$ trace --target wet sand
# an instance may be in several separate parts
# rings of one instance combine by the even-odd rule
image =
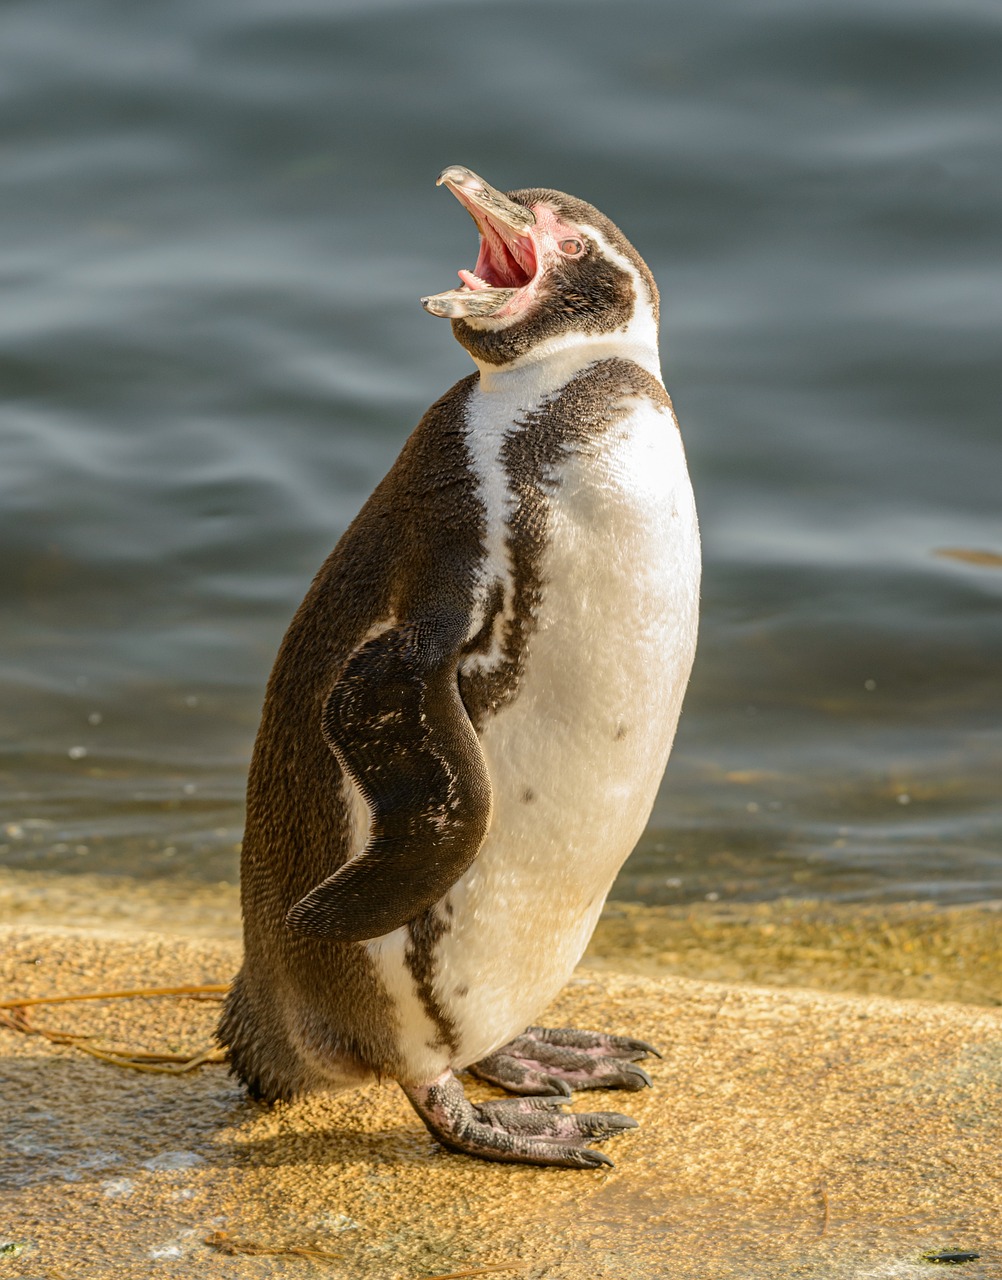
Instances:
[[[594,966],[660,976],[668,974],[719,981],[816,988],[820,990],[969,1003],[999,1008],[1002,1004],[1002,901],[945,907],[913,902],[874,905],[826,903],[808,900],[781,900],[757,904],[700,904],[694,907],[650,908],[630,903],[609,902],[589,947],[588,962]]]
[[[582,968],[545,1019],[639,1035],[661,1045],[665,1057],[652,1065],[655,1088],[642,1094],[577,1096],[574,1109],[617,1107],[640,1120],[640,1128],[607,1144],[615,1170],[586,1173],[490,1165],[453,1156],[436,1147],[393,1084],[268,1110],[248,1103],[222,1066],[210,1065],[180,1077],[128,1071],[39,1038],[0,1029],[0,1068],[8,1133],[0,1196],[0,1275],[24,1277],[317,1277],[409,1280],[511,1263],[510,1274],[557,1280],[580,1279],[932,1276],[939,1268],[921,1259],[929,1251],[971,1251],[982,1255],[952,1273],[981,1279],[1002,1276],[1002,1106],[1002,1011],[985,1007],[717,983]],[[0,934],[4,998],[149,985],[227,981],[239,960],[235,939],[19,925]],[[97,1046],[195,1052],[210,1044],[217,1003],[169,998],[36,1007],[30,1014],[39,1026],[93,1034]],[[332,1261],[277,1254],[223,1255],[204,1242],[217,1233],[260,1248],[315,1247],[338,1256]],[[472,1096],[490,1096],[490,1088],[471,1081]]]

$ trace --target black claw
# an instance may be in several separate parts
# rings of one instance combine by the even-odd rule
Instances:
[[[594,1167],[596,1168],[604,1166],[610,1168],[615,1168],[614,1161],[601,1152],[586,1148],[581,1153],[587,1155],[587,1161],[583,1167]]]
[[[638,1086],[634,1085],[627,1085],[624,1087],[636,1089],[642,1087],[653,1087],[653,1081],[649,1074],[641,1067],[631,1063],[624,1068],[624,1072],[629,1076],[633,1076],[637,1077],[641,1080],[642,1084]]]
[[[571,1098],[572,1094],[572,1088],[567,1082],[557,1077],[550,1076],[546,1076],[542,1080],[541,1082],[554,1089],[555,1094],[565,1099]]]
[[[631,1050],[640,1051],[650,1054],[659,1059],[664,1058],[659,1050],[649,1043],[644,1041],[631,1039],[628,1043]]]

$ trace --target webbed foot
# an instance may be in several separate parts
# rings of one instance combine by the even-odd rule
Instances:
[[[650,1054],[661,1056],[651,1044],[633,1038],[580,1030],[531,1027],[508,1044],[468,1068],[471,1073],[511,1092],[523,1095],[562,1095],[568,1098],[574,1090],[614,1088],[636,1091],[652,1085],[651,1076],[634,1062]]]
[[[450,1070],[425,1086],[401,1086],[426,1127],[442,1145],[454,1151],[493,1161],[587,1169],[614,1165],[606,1155],[586,1145],[635,1127],[637,1121],[613,1112],[569,1113],[562,1110],[564,1095],[471,1102],[465,1096],[461,1083]]]

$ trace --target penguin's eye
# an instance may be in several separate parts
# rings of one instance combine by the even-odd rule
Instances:
[[[561,252],[567,256],[578,256],[584,252],[584,244],[580,239],[574,238],[569,238],[561,241],[558,246]]]

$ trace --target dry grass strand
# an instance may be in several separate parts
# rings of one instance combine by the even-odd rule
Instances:
[[[87,1043],[91,1036],[41,1027],[33,1024],[23,1007],[8,1003],[0,1007],[0,1026],[27,1035],[37,1035],[51,1043],[75,1049],[98,1059],[123,1068],[142,1072],[175,1075],[185,1074],[204,1065],[226,1063],[227,1056],[224,1050],[211,1046],[192,1054],[139,1050],[114,1050],[102,1049]]]
[[[16,998],[0,1002],[0,1010],[22,1008],[45,1004],[52,1004],[96,1000],[172,996],[224,996],[230,989],[230,984],[226,984],[187,984],[171,987],[145,987],[93,993],[84,993],[27,998]]]
[[[295,1246],[279,1247],[233,1240],[225,1231],[217,1231],[203,1240],[205,1244],[216,1251],[229,1256],[247,1255],[264,1256],[292,1256],[324,1261],[342,1261],[344,1256],[311,1246]]]

